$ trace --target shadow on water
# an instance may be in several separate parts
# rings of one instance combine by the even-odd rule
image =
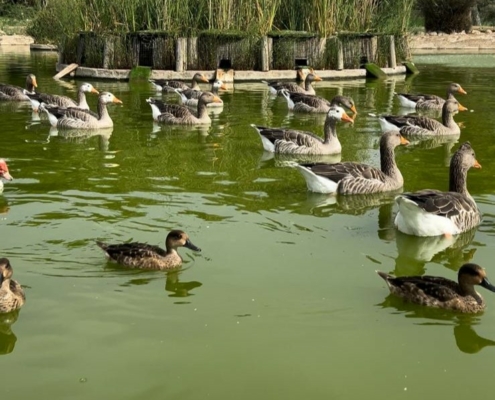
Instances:
[[[0,314],[0,355],[5,355],[13,352],[17,341],[17,337],[12,330],[12,325],[17,321],[20,311],[21,310],[16,310],[9,313],[4,314]]]

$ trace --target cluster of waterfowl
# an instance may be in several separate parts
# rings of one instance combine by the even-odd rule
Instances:
[[[418,110],[442,109],[442,122],[422,115],[385,115],[377,116],[383,131],[380,141],[380,168],[350,161],[334,163],[313,162],[309,163],[296,162],[299,155],[324,155],[341,154],[342,148],[337,135],[337,122],[353,123],[358,111],[352,98],[345,96],[337,96],[330,100],[317,96],[312,84],[322,79],[312,70],[304,78],[299,70],[298,75],[304,86],[293,82],[266,82],[270,91],[284,98],[290,110],[303,113],[326,113],[322,137],[314,133],[286,128],[252,125],[259,135],[265,151],[295,156],[295,161],[288,163],[302,174],[310,191],[340,196],[395,192],[403,189],[404,179],[395,161],[394,151],[397,146],[410,144],[407,137],[428,137],[460,135],[460,129],[453,118],[455,114],[466,109],[455,98],[455,93],[467,93],[456,83],[449,85],[446,99],[433,95],[398,93],[400,105]],[[396,196],[397,211],[395,225],[400,232],[417,236],[452,236],[475,228],[481,223],[481,213],[467,189],[466,179],[469,168],[481,168],[469,142],[465,142],[456,151],[450,162],[449,192],[427,189],[412,193],[401,193]],[[110,92],[99,93],[91,84],[84,83],[80,86],[76,100],[63,96],[38,93],[35,75],[29,74],[26,80],[26,89],[8,85],[0,85],[0,99],[12,101],[31,101],[33,111],[46,113],[51,124],[61,129],[96,129],[112,127],[113,123],[106,107],[110,103],[123,103]],[[486,304],[474,288],[475,284],[493,291],[495,287],[488,282],[484,269],[475,264],[466,264],[459,269],[458,283],[443,278],[427,276],[395,277],[378,271],[392,292],[414,303],[466,312],[480,312]],[[210,81],[202,74],[198,73],[193,76],[190,87],[181,81],[161,80],[149,80],[157,91],[178,94],[182,104],[168,104],[160,98],[152,97],[146,100],[151,107],[153,120],[160,123],[193,125],[211,123],[207,108],[222,105],[218,90],[227,88],[220,80],[213,81],[211,91],[202,91],[197,83]],[[139,242],[116,244],[96,243],[110,259],[126,266],[147,269],[166,270],[180,267],[183,261],[177,251],[178,247],[187,247],[195,251],[200,251],[182,230],[173,230],[166,237],[165,249]],[[25,298],[22,288],[12,278],[12,268],[8,259],[0,259],[0,312],[12,311],[22,306]],[[98,93],[98,113],[90,111],[84,93]],[[0,178],[11,179],[5,160],[0,160]],[[348,115],[345,108],[353,113],[352,117]]]

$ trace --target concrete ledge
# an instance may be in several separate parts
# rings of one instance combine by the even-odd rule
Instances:
[[[31,37],[23,35],[1,35],[0,38],[0,45],[11,45],[15,46],[20,45],[29,45],[33,43],[34,43],[34,39]]]
[[[249,81],[272,80],[280,79],[281,80],[293,80],[296,76],[295,70],[274,70],[269,72],[255,71],[235,71],[235,81]],[[101,79],[129,80],[130,71],[129,69],[115,70],[83,67],[79,67],[75,70],[75,74],[71,76]],[[366,77],[366,69],[350,69],[341,71],[333,70],[318,70],[317,74],[324,79],[331,80],[359,79]],[[197,72],[203,73],[210,78],[214,77],[215,71],[193,71],[193,70],[181,72],[160,70],[153,70],[151,74],[151,79],[166,79],[189,80]],[[405,74],[407,69],[403,66],[398,66],[395,68],[381,68],[388,75],[392,75]],[[56,64],[57,73],[67,66],[66,64]]]
[[[33,51],[57,51],[57,47],[56,45],[44,44],[38,44],[32,43],[34,44],[30,44],[30,50]]]

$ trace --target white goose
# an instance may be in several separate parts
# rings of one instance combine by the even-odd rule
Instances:
[[[428,189],[411,193],[404,193],[396,197],[396,202],[400,210],[395,219],[395,224],[399,231],[408,234],[418,236],[438,236],[443,235],[447,237],[467,231],[479,225],[481,221],[481,214],[474,200],[467,190],[466,180],[468,171],[471,167],[482,168],[476,159],[474,151],[469,142],[464,142],[452,157],[450,165],[450,180],[448,192]]]

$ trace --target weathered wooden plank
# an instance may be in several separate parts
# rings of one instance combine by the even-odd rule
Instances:
[[[79,65],[77,63],[74,63],[70,64],[62,70],[56,74],[53,78],[55,79],[59,79],[70,73],[76,69],[77,69]]]

